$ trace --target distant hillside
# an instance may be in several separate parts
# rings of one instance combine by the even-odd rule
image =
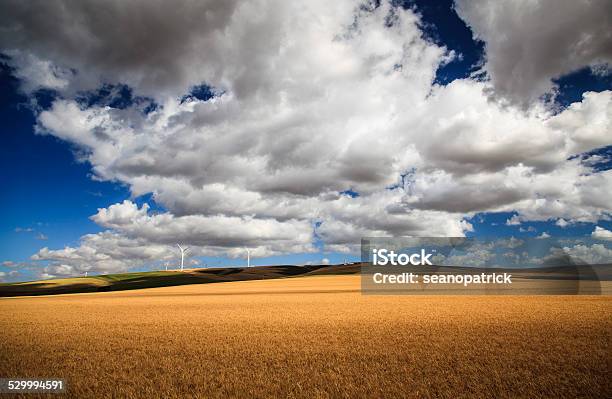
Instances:
[[[360,264],[347,265],[279,266],[261,266],[255,267],[190,269],[183,271],[160,271],[114,274],[86,277],[44,280],[18,283],[0,284],[0,297],[28,296],[113,291],[148,288],[194,284],[216,283],[221,282],[272,279],[301,276],[345,274],[356,274],[360,272]]]
[[[29,296],[95,292],[114,291],[183,285],[284,278],[325,275],[360,274],[362,263],[346,265],[324,265],[294,266],[290,265],[270,266],[191,269],[183,271],[157,271],[102,275],[96,276],[44,280],[18,283],[0,284],[0,297]],[[612,281],[612,265],[589,265],[515,269],[462,267],[450,266],[430,266],[406,267],[404,271],[444,274],[452,273],[475,274],[494,272],[500,273],[507,272],[513,275],[515,279],[530,280],[539,279],[561,281]],[[367,274],[371,269],[364,269]]]

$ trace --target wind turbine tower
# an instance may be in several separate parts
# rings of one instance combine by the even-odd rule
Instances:
[[[246,250],[247,252],[247,267],[250,267],[250,249],[247,248]]]
[[[180,270],[183,271],[184,265],[184,260],[185,254],[188,250],[190,248],[186,247],[182,248],[180,244],[177,244],[178,247],[181,253],[181,265]]]

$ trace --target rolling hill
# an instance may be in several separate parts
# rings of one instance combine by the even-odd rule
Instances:
[[[183,271],[159,271],[113,274],[95,276],[44,280],[27,282],[0,284],[0,297],[26,296],[115,291],[170,286],[238,281],[273,279],[301,276],[321,275],[356,274],[360,272],[360,264],[352,264],[348,265],[330,265],[294,266],[287,265],[273,266],[214,268],[190,269]]]

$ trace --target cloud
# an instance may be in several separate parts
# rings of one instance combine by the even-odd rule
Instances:
[[[321,260],[321,264],[324,265],[328,265],[330,264],[330,260],[328,258],[324,258]]]
[[[12,270],[8,272],[0,272],[0,281],[15,281],[18,277],[20,275],[20,271],[16,270]]]
[[[552,237],[547,232],[542,232],[538,237],[537,235],[536,239],[546,239]]]
[[[520,247],[524,245],[526,241],[511,236],[510,238],[506,239],[499,239],[494,242],[494,245],[500,248],[515,249]]]
[[[507,220],[505,224],[508,226],[516,226],[521,224],[521,221],[517,214],[512,216],[512,217]]]
[[[32,233],[36,232],[36,229],[28,227],[27,228],[17,227],[13,230],[18,233]],[[47,240],[48,238],[46,235],[41,232],[38,232],[35,237],[38,240]]]
[[[468,253],[462,254],[455,254],[445,257],[440,254],[436,262],[444,265],[455,266],[484,267],[483,266],[487,265],[490,260],[495,258],[495,254],[490,251],[490,248],[476,247],[470,248]]]
[[[240,4],[235,1],[216,2],[212,1],[192,2],[179,6],[161,3],[155,4],[144,1],[130,3],[112,2],[105,4],[103,13],[89,0],[76,5],[60,0],[38,4],[15,1],[3,2],[0,11],[0,23],[4,27],[0,45],[13,51],[13,63],[22,73],[17,76],[25,77],[25,89],[44,85],[71,91],[94,89],[106,78],[123,82],[143,93],[156,94],[160,92],[176,93],[185,91],[193,81],[200,82],[210,75],[216,76],[219,81],[224,80],[224,74],[241,72],[221,70],[222,64],[239,65],[240,60],[251,61],[246,66],[258,65],[267,54],[259,55],[246,47],[250,37],[255,41],[275,32],[267,31],[266,27],[273,27],[278,14],[273,6],[259,8],[253,3]],[[234,19],[243,24],[242,29],[227,32],[223,29]],[[69,81],[56,76],[55,69],[74,71]],[[257,18],[248,18],[254,10],[259,10]],[[29,70],[35,70],[35,74],[25,74]],[[46,64],[51,59],[53,66]],[[282,10],[282,2],[277,5]]]
[[[46,279],[61,277],[72,276],[76,274],[81,274],[73,265],[59,264],[55,265],[44,267],[43,271],[40,275],[41,278]]]
[[[22,269],[29,268],[33,265],[32,264],[28,262],[17,262],[9,260],[6,260],[1,263],[2,266],[15,269]],[[11,271],[9,274],[12,273]]]
[[[606,0],[584,0],[561,2],[554,0],[525,0],[506,2],[494,2],[482,0],[456,0],[455,8],[460,16],[472,30],[474,37],[485,42],[486,60],[483,68],[490,78],[496,93],[506,97],[515,102],[522,104],[531,103],[544,94],[554,92],[554,79],[584,67],[591,67],[600,73],[609,73],[609,66],[612,61],[612,33],[610,29],[612,10],[612,3]]]
[[[247,245],[258,256],[314,251],[320,239],[326,251],[352,252],[362,236],[460,236],[474,228],[465,220],[479,212],[514,212],[512,224],[533,220],[597,221],[610,219],[612,171],[595,172],[589,162],[577,155],[609,144],[612,91],[585,93],[581,101],[554,115],[540,102],[527,108],[491,101],[491,89],[506,95],[500,72],[490,72],[491,82],[460,78],[443,87],[434,83],[437,69],[457,55],[424,38],[418,14],[382,2],[380,8],[348,1],[184,3],[181,7],[147,2],[112,2],[101,7],[85,1],[67,7],[60,0],[37,5],[25,2],[5,2],[0,5],[0,22],[8,28],[0,41],[27,93],[43,86],[59,93],[49,108],[37,114],[37,133],[53,135],[79,148],[80,160],[90,163],[95,178],[129,185],[133,198],[149,192],[165,212],[154,212],[129,200],[100,209],[91,219],[107,231],[82,237],[80,245],[57,250],[43,248],[34,258],[72,267],[75,274],[84,270],[117,271],[152,262],[174,260],[173,246],[178,240],[195,248],[196,253],[234,257]],[[157,105],[146,112],[138,100],[122,108],[82,102],[83,94],[106,85],[126,85],[138,96],[146,96]],[[187,95],[192,87],[204,84],[211,88],[214,97],[206,100]],[[494,47],[487,43],[487,65],[497,62]],[[577,61],[589,66],[592,59],[585,55]],[[360,194],[354,198],[339,193],[349,190]],[[518,59],[529,66],[532,59]]]
[[[50,261],[52,265],[43,269],[48,275],[67,275],[78,274],[88,271],[94,271],[102,273],[110,273],[123,271],[149,263],[162,260],[169,260],[176,257],[169,246],[163,245],[155,245],[142,239],[130,239],[109,231],[95,234],[89,234],[82,237],[79,247],[68,247],[58,250],[51,250],[45,246],[31,257],[33,261]]]
[[[21,89],[27,93],[31,93],[39,89],[46,89],[59,90],[63,89],[68,85],[70,72],[56,66],[50,60],[42,60],[35,55],[30,53],[23,53],[17,50],[4,51],[10,58],[10,63],[15,69],[15,76],[22,81]]]
[[[177,242],[204,247],[222,247],[230,249],[240,246],[259,247],[260,251],[254,251],[254,256],[268,256],[281,253],[300,252],[311,252],[312,233],[313,229],[309,222],[290,219],[281,222],[275,219],[265,219],[246,216],[241,217],[192,215],[176,216],[169,213],[148,215],[146,204],[139,208],[133,203],[127,200],[122,203],[101,209],[91,219],[102,226],[110,228],[129,237],[137,237],[155,243],[175,246]]]
[[[612,250],[601,244],[594,244],[590,245],[577,245],[570,247],[564,247],[560,249],[551,248],[552,257],[558,254],[564,254],[570,256],[576,263],[599,264],[605,264],[612,263]]]
[[[571,224],[563,218],[560,218],[554,223],[558,226],[562,228],[564,228]]]
[[[607,230],[604,228],[598,226],[597,225],[591,235],[593,238],[603,240],[612,240],[612,231]]]

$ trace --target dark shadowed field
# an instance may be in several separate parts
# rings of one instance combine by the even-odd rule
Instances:
[[[204,284],[224,282],[260,280],[305,276],[335,274],[356,274],[360,272],[360,264],[326,266],[322,265],[302,266],[287,265],[248,267],[207,268],[163,271],[138,272],[55,279],[13,283],[0,283],[0,297],[49,295],[75,293],[118,291],[195,284]]]

